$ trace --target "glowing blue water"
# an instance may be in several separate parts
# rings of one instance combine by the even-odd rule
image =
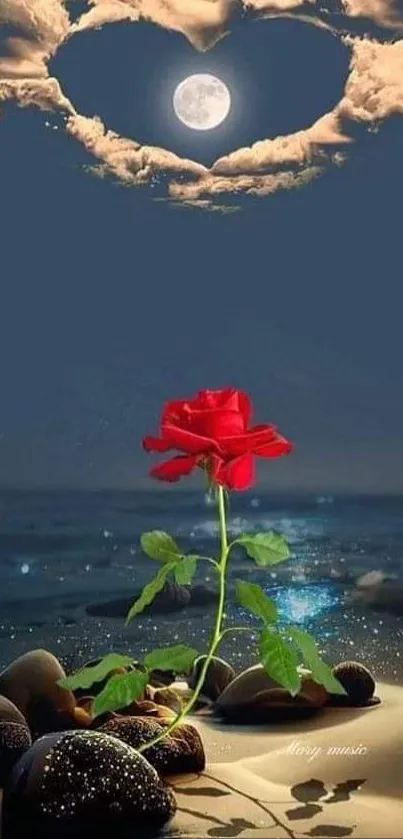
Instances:
[[[305,585],[298,587],[281,587],[274,591],[270,590],[270,596],[276,601],[280,616],[283,621],[304,624],[319,616],[324,611],[328,611],[337,606],[340,602],[340,595],[330,586]]]

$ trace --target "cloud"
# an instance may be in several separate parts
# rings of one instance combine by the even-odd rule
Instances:
[[[371,21],[378,26],[399,31],[403,31],[403,8],[400,0],[342,0],[343,7],[347,16],[353,18],[364,18]]]
[[[227,197],[244,195],[265,196],[303,186],[319,176],[330,167],[344,162],[357,139],[357,127],[367,131],[393,116],[403,115],[403,8],[400,0],[341,0],[336,14],[332,0],[198,0],[89,0],[87,10],[73,23],[63,0],[1,0],[0,24],[7,25],[4,55],[0,60],[0,102],[13,100],[23,107],[31,106],[65,114],[66,133],[95,157],[92,171],[102,177],[110,177],[127,186],[152,187],[165,184],[167,197],[176,203],[214,207]],[[234,11],[259,18],[291,16],[328,28],[341,38],[350,52],[350,69],[341,100],[330,113],[325,114],[310,127],[287,136],[257,141],[251,147],[239,148],[215,161],[210,168],[161,148],[141,145],[134,139],[121,137],[104,125],[98,117],[88,118],[78,113],[56,79],[49,76],[48,63],[61,45],[81,32],[125,20],[133,24],[144,19],[185,35],[197,50],[206,51],[230,30]],[[357,20],[376,27],[376,39],[357,31]]]
[[[98,170],[98,174],[108,174],[113,175],[124,184],[140,185],[148,182],[153,178],[163,175],[197,177],[203,177],[208,170],[200,164],[180,157],[162,148],[141,145],[132,140],[122,138],[114,132],[107,130],[99,118],[87,118],[76,114],[67,120],[66,130],[73,137],[81,142],[86,149],[102,162]]]
[[[16,31],[19,35],[6,38],[5,47],[8,57],[0,59],[0,79],[17,76],[30,78],[48,76],[47,62],[67,36],[71,25],[68,14],[61,0],[5,0],[1,0],[0,9],[0,26],[6,25]]]
[[[108,23],[126,20],[135,21],[142,19],[153,22],[165,28],[179,32],[186,36],[196,49],[203,50],[212,47],[227,31],[231,16],[231,11],[234,7],[234,0],[92,0],[92,8],[80,18],[77,24],[72,27],[72,33],[94,28]]]

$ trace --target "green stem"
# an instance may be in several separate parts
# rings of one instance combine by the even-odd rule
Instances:
[[[226,572],[229,553],[229,548],[227,535],[224,490],[220,485],[217,492],[220,535],[220,557],[217,569],[219,577],[219,600],[213,632],[210,639],[209,649],[194,689],[192,696],[172,722],[158,735],[146,743],[137,748],[137,752],[141,753],[154,746],[176,728],[185,718],[193,708],[201,692],[209,665],[222,639],[222,625],[224,614],[226,587]]]

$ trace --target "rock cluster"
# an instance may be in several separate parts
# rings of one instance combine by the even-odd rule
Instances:
[[[59,661],[47,650],[35,650],[15,660],[0,675],[0,787],[4,787],[3,806],[3,839],[19,839],[29,834],[49,839],[68,837],[90,837],[114,831],[121,837],[133,835],[133,828],[144,838],[166,824],[174,814],[177,803],[162,776],[184,772],[199,772],[206,765],[203,745],[196,728],[182,724],[143,756],[134,750],[165,730],[182,705],[176,692],[157,679],[157,687],[147,687],[154,699],[143,699],[125,709],[123,714],[108,714],[93,720],[90,713],[93,696],[77,690],[77,695],[62,689],[57,682],[66,675]],[[94,696],[103,686],[99,684],[94,687]]]
[[[28,833],[48,839],[90,838],[114,831],[120,837],[133,836],[133,829],[145,838],[169,822],[175,812],[175,800],[167,782],[169,776],[184,773],[201,773],[205,767],[205,755],[202,740],[195,726],[183,722],[170,731],[170,725],[182,708],[182,700],[173,682],[167,686],[159,673],[154,674],[154,685],[148,685],[142,698],[116,713],[108,713],[92,719],[91,705],[100,685],[93,686],[93,694],[63,690],[58,683],[65,673],[59,661],[46,650],[35,650],[15,660],[0,675],[0,787],[4,787],[3,804],[3,839],[25,839]],[[255,723],[274,724],[283,720],[297,720],[318,712],[326,705],[365,706],[377,703],[374,677],[361,663],[348,661],[339,664],[332,670],[347,692],[344,697],[330,695],[313,678],[309,671],[301,669],[302,688],[295,697],[267,675],[261,664],[237,674],[225,660],[213,656],[206,671],[202,690],[214,713],[231,722],[250,725]],[[206,657],[201,656],[195,662],[188,679],[189,692],[198,681]],[[164,739],[140,752],[136,751],[162,734]]]
[[[202,691],[214,700],[214,710],[217,715],[233,723],[250,725],[266,723],[271,724],[283,721],[303,719],[316,713],[326,706],[338,706],[359,707],[378,704],[380,700],[374,696],[375,682],[367,668],[356,662],[342,662],[333,668],[333,673],[345,689],[346,695],[341,696],[328,693],[324,687],[316,682],[308,670],[300,668],[302,685],[300,692],[294,697],[267,674],[261,664],[250,667],[233,678],[228,664],[220,659],[213,659],[208,669]],[[202,662],[200,658],[195,663],[194,669],[189,678],[189,685],[194,687]]]

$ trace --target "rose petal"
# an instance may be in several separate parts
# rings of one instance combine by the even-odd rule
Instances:
[[[220,451],[215,441],[207,437],[193,433],[185,428],[180,427],[171,423],[164,423],[162,427],[162,435],[164,440],[170,448],[175,448],[188,454],[203,454],[212,451]]]
[[[279,436],[275,427],[271,425],[260,425],[254,427],[244,434],[240,434],[236,436],[224,437],[219,437],[217,441],[225,455],[232,457],[239,456],[246,452],[256,453],[257,449],[263,446],[273,443]]]
[[[161,417],[161,426],[166,422],[173,422],[174,424],[179,421],[183,424],[188,422],[189,404],[189,400],[177,400],[166,403],[163,409]]]
[[[156,452],[163,453],[170,450],[172,448],[171,444],[164,440],[163,439],[150,436],[143,437],[142,445],[145,451],[150,452]]]
[[[253,485],[255,477],[254,458],[250,453],[246,453],[241,456],[226,462],[217,458],[211,469],[213,479],[218,483],[230,490],[240,491],[249,489]]]
[[[245,430],[243,417],[241,412],[218,408],[209,410],[192,410],[189,414],[189,428],[192,432],[209,438],[215,440],[219,437],[238,435],[244,433]]]
[[[162,412],[161,427],[167,423],[184,428],[197,435],[214,439],[218,436],[229,436],[244,433],[249,423],[251,415],[251,401],[245,392],[231,388],[212,391],[207,390],[199,391],[195,397],[189,400],[177,400],[166,403]]]
[[[150,472],[151,476],[159,480],[170,482],[177,482],[182,477],[190,474],[197,465],[198,461],[198,458],[194,456],[178,456],[162,463],[155,467]]]
[[[280,435],[277,435],[275,440],[271,443],[258,447],[253,451],[256,456],[267,458],[274,458],[289,454],[293,449],[293,444]]]
[[[190,406],[193,410],[219,409],[228,411],[232,411],[241,415],[243,419],[243,430],[246,430],[251,420],[252,410],[252,406],[250,398],[245,392],[234,388],[228,388],[214,391],[204,390],[198,392],[196,399],[191,401]]]

